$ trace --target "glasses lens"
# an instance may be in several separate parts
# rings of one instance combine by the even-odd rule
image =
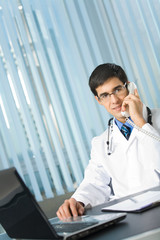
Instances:
[[[119,96],[125,92],[126,87],[126,83],[122,86],[117,87],[117,89],[111,93],[110,94],[108,93],[105,94],[99,97],[98,96],[99,101],[104,102],[109,101],[112,94],[118,96]]]

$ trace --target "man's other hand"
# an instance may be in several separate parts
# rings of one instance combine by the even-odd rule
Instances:
[[[70,198],[70,199],[65,200],[63,204],[61,205],[56,213],[59,219],[62,220],[66,219],[72,216],[74,216],[74,217],[83,215],[84,211],[84,204],[75,200],[74,198]]]

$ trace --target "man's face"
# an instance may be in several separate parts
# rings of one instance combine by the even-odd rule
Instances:
[[[104,81],[104,84],[96,88],[97,94],[98,97],[95,97],[98,102],[105,107],[106,110],[118,120],[122,122],[125,122],[125,118],[121,115],[121,109],[123,101],[124,98],[128,95],[128,91],[126,87],[121,87],[125,85],[116,77],[112,77],[114,78],[107,79],[105,83]],[[116,93],[110,94],[115,91],[116,89],[117,91],[117,95]],[[103,97],[109,94],[107,97]],[[119,92],[119,89],[123,89],[121,90]]]

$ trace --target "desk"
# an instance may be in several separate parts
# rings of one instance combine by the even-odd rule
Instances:
[[[160,206],[153,208],[146,211],[142,213],[127,213],[127,217],[123,221],[104,230],[96,233],[95,232],[93,236],[92,235],[92,240],[103,240],[107,239],[112,240],[119,240],[123,239],[143,233],[151,230],[160,228]],[[128,199],[128,197],[125,197],[111,202],[100,205],[86,211],[86,214],[92,215],[101,213],[101,209],[102,207],[109,206],[122,201],[123,200]],[[156,187],[149,190],[160,190],[160,187]],[[86,240],[91,238],[90,236],[83,238]],[[130,195],[130,196],[134,196],[138,194],[132,194],[134,195]],[[160,240],[160,236],[159,234],[159,238]]]
[[[134,236],[151,230],[160,228],[160,206],[153,208],[142,213],[128,213],[126,218],[122,221],[117,224],[110,226],[110,227],[88,236],[82,239],[86,240],[91,240],[89,239],[96,240],[120,240]],[[138,194],[134,194],[129,196],[106,203],[95,207],[86,211],[86,214],[90,215],[101,214],[101,208],[107,206],[120,202],[123,200],[127,199],[130,197],[137,195]],[[54,199],[53,201],[53,205],[51,204],[48,205],[46,201],[46,207],[44,201],[43,206],[43,211],[45,207],[45,212],[50,213],[52,212],[54,217],[55,216],[55,212],[53,211],[54,207]],[[149,190],[160,190],[160,187],[156,187]],[[151,238],[148,240],[152,240],[156,238]],[[0,240],[5,240],[2,238],[0,238]],[[160,235],[159,238],[157,239],[160,239]]]

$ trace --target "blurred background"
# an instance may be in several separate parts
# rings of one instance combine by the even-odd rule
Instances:
[[[123,67],[127,74],[129,79],[137,84],[140,96],[145,104],[152,108],[160,107],[160,0],[51,0],[0,0],[0,170],[15,166],[38,201],[74,191],[83,179],[84,170],[88,163],[90,157],[91,139],[95,136],[102,133],[107,127],[107,122],[110,117],[104,109],[98,105],[89,89],[88,80],[91,73],[97,65],[108,62],[115,63]]]

